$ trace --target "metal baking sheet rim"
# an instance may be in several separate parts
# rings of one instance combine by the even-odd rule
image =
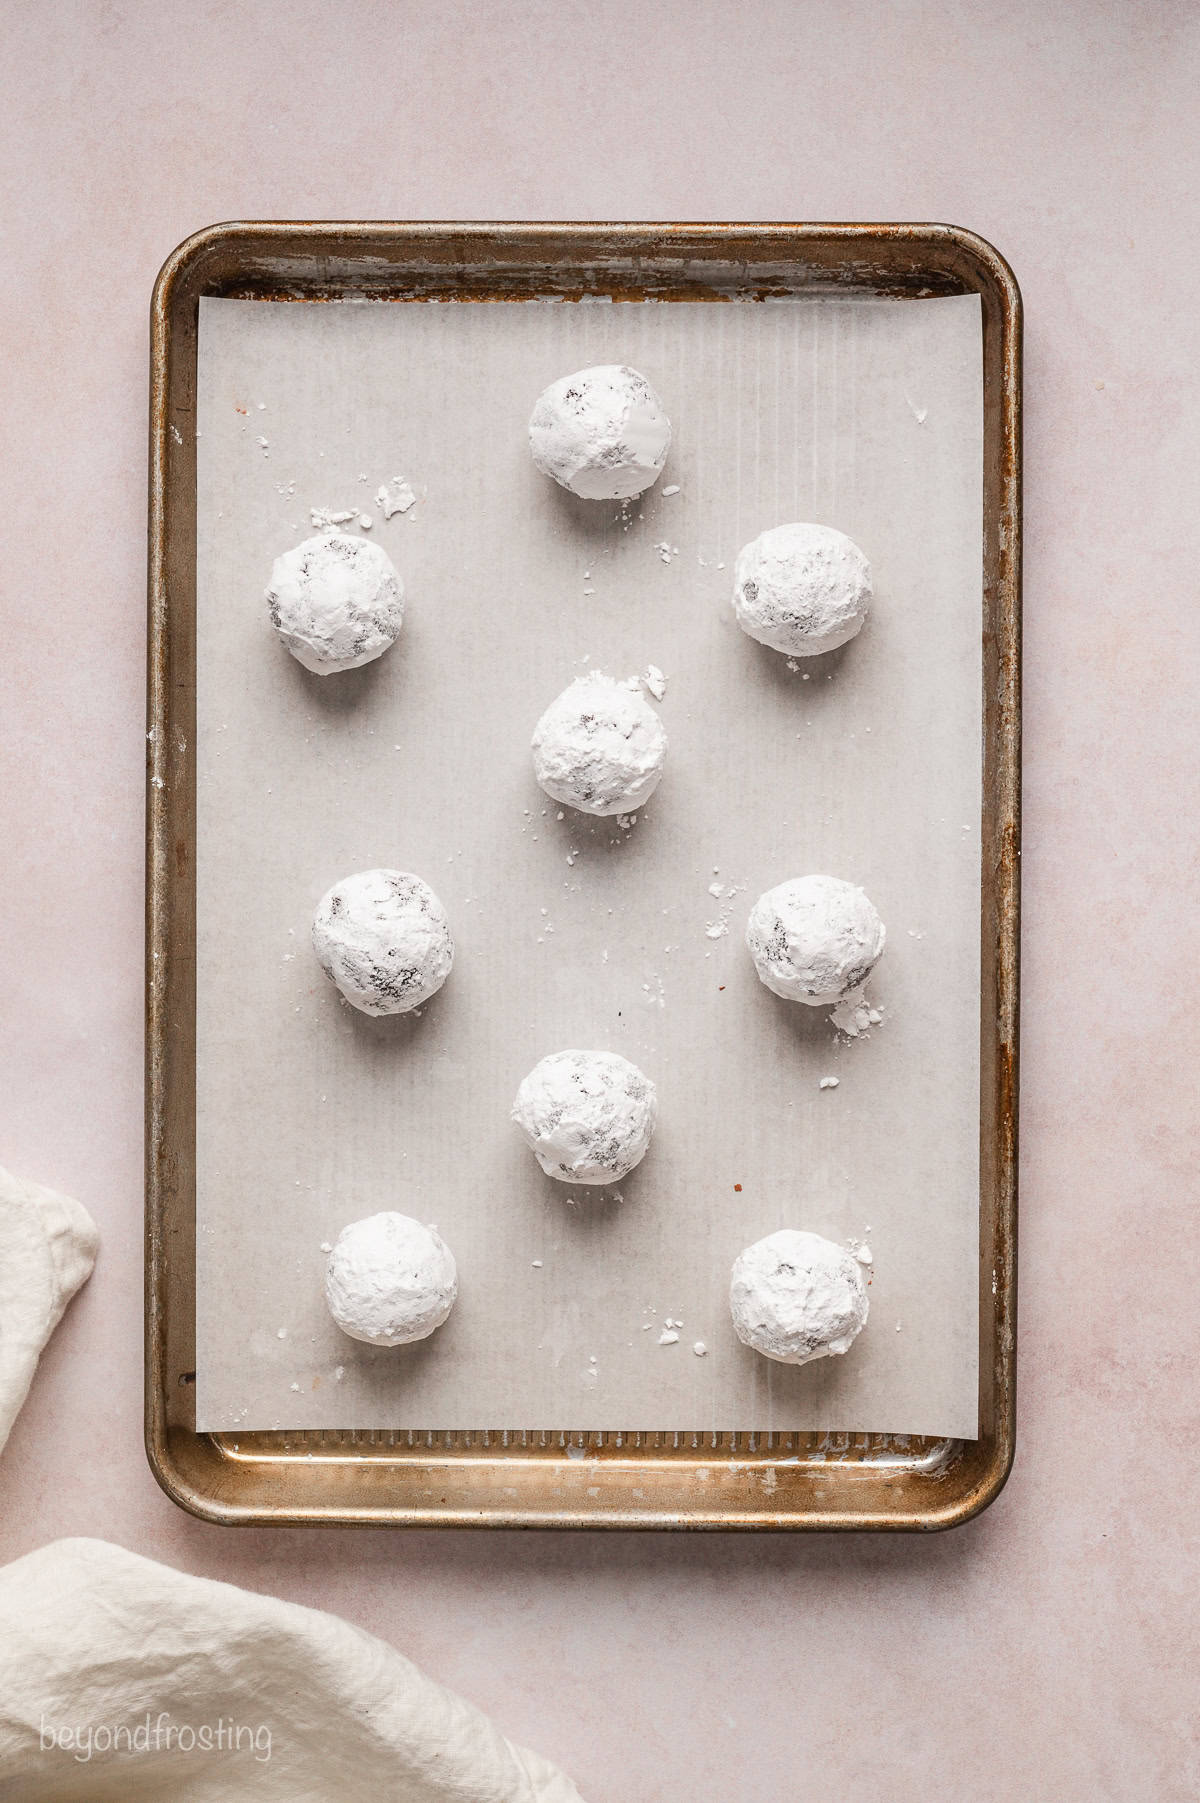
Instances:
[[[1004,258],[975,233],[939,224],[606,224],[251,222],[212,226],[187,239],[165,263],[154,289],[151,322],[147,778],[145,1441],[150,1467],[168,1496],[199,1518],[228,1524],[939,1531],[966,1522],[996,1499],[1010,1471],[1015,1442],[1020,773],[1021,297]],[[529,1430],[200,1434],[195,1431],[195,418],[198,299],[203,293],[317,301],[360,295],[406,300],[600,294],[614,298],[750,298],[826,287],[902,296],[975,291],[982,299],[984,417],[982,616],[984,727],[981,916],[980,1249],[980,1437],[971,1443],[864,1434],[632,1434]]]

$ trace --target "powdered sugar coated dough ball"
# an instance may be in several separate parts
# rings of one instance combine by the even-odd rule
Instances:
[[[332,886],[316,907],[312,928],[312,942],[320,963],[346,1000],[363,1012],[376,1016],[404,1013],[420,1005],[440,989],[453,967],[454,947],[446,912],[434,892],[417,875],[389,869],[373,869],[350,875]]]
[[[760,896],[751,910],[745,938],[761,981],[778,996],[815,1006],[835,1004],[867,978],[883,951],[887,932],[874,906],[861,887],[823,874],[788,880]]]
[[[352,669],[376,659],[392,645],[401,630],[404,608],[403,585],[394,565],[382,547],[368,540],[335,531],[310,537],[275,561],[267,597],[271,620],[289,651],[309,670],[321,674]]]
[[[567,1050],[544,1057],[521,1083],[511,1112],[545,1173],[564,1182],[595,1185],[620,1181],[642,1160],[649,1146],[658,1113],[655,1085],[636,1065],[618,1054],[600,1051]]]
[[[595,500],[620,500],[638,496],[653,484],[662,469],[671,441],[671,426],[660,399],[642,374],[623,364],[590,367],[551,383],[537,399],[530,421],[529,434],[532,457],[538,469],[578,496]]]
[[[661,721],[637,687],[594,672],[575,681],[549,706],[536,725],[531,743],[536,780],[546,794],[571,807],[596,816],[610,816],[636,810],[651,796],[661,777],[667,749],[667,736]]]
[[[817,1234],[781,1229],[750,1246],[736,1259],[731,1274],[730,1307],[735,1330],[741,1342],[774,1360],[797,1366],[823,1357],[844,1355],[866,1322],[869,1306],[861,1265],[849,1252]]]
[[[795,522],[768,529],[744,547],[736,559],[733,604],[739,624],[750,637],[780,652],[799,657],[822,654],[846,643],[859,632],[868,615],[872,592],[870,566],[862,551],[844,533],[827,526]]]
[[[325,1280],[326,1301],[337,1325],[352,1338],[377,1345],[396,1346],[424,1339],[447,1319],[458,1294],[455,1260],[435,1229],[399,1212],[382,1212],[349,1224],[339,1235],[328,1258]]]

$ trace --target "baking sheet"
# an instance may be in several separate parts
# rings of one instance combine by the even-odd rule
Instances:
[[[198,505],[198,1428],[569,1426],[581,1429],[853,1429],[973,1437],[977,1406],[981,417],[978,299],[891,301],[802,298],[794,301],[642,304],[201,302]],[[277,645],[261,599],[273,556],[311,531],[309,508],[366,509],[406,579],[410,612],[398,647],[366,670],[323,680],[307,673]],[[528,733],[546,702],[583,669],[631,675],[652,661],[667,673],[668,776],[632,829],[557,817],[529,773]],[[450,909],[459,952],[453,978],[418,1018],[371,1022],[339,1002],[307,946],[312,906],[335,877],[376,862],[419,871]],[[753,896],[786,876],[820,868],[864,883],[889,924],[890,945],[871,992],[886,1018],[865,1041],[838,1043],[825,1015],[779,1002],[757,983],[740,935]],[[637,363],[665,396],[677,436],[661,485],[628,512],[574,502],[532,470],[523,434],[532,398],[556,373],[606,359]],[[565,1045],[611,1046],[640,1063],[659,1083],[661,1123],[649,1158],[615,1193],[568,1189],[542,1176],[506,1117],[518,1080],[540,1055]],[[732,1336],[725,1299],[729,1265],[743,1244],[784,1224],[871,1243],[871,1321],[848,1357],[794,1370],[759,1359]],[[787,518],[822,518],[857,538],[875,567],[876,613],[858,642],[797,670],[740,634],[727,603],[734,554],[755,532]],[[421,1346],[389,1351],[348,1342],[324,1313],[321,1246],[355,1215],[393,1206],[436,1222],[459,1258],[461,1298],[448,1324]],[[386,523],[372,501],[379,483],[403,473],[419,503]],[[678,1343],[658,1344],[666,1317],[683,1322]]]

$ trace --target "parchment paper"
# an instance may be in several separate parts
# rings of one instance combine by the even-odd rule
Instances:
[[[295,1427],[859,1430],[974,1436],[977,1392],[981,467],[980,316],[975,298],[888,301],[805,298],[771,303],[201,303],[199,434],[198,1423],[201,1429]],[[668,773],[631,830],[557,814],[533,783],[527,745],[537,715],[572,677],[594,667],[625,677],[655,663],[667,674]],[[366,510],[405,578],[410,610],[398,646],[363,671],[320,679],[278,643],[262,600],[273,557],[311,533],[311,507]],[[420,1016],[372,1021],[340,1002],[309,948],[313,904],[335,878],[378,863],[421,873],[447,904],[458,945],[454,974]],[[886,1018],[865,1040],[839,1043],[826,1014],[776,999],[758,983],[741,937],[750,902],[770,884],[815,870],[862,882],[887,921],[890,943],[869,994]],[[600,360],[635,363],[666,398],[676,438],[661,485],[629,510],[575,501],[534,470],[525,443],[532,399],[556,375]],[[617,1193],[568,1188],[542,1176],[507,1115],[519,1079],[546,1052],[571,1046],[619,1049],[656,1079],[661,1121],[649,1156]],[[767,1362],[735,1340],[726,1303],[730,1262],[748,1242],[787,1224],[869,1244],[875,1257],[868,1324],[848,1356],[796,1369]],[[763,528],[794,518],[834,523],[864,546],[875,572],[874,617],[844,651],[795,667],[739,632],[728,600],[737,548]],[[349,1220],[388,1207],[435,1222],[458,1257],[461,1297],[447,1325],[419,1346],[385,1351],[350,1342],[325,1312],[322,1247]],[[372,496],[397,474],[412,482],[419,503],[385,523]],[[666,1317],[683,1322],[677,1344],[659,1345]]]

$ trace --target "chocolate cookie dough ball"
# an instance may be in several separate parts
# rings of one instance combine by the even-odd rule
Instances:
[[[788,880],[760,896],[751,910],[745,938],[761,982],[776,995],[812,1006],[835,1005],[864,982],[884,950],[887,932],[872,902],[859,886],[825,875],[812,875]]]
[[[587,368],[551,383],[539,396],[530,419],[529,434],[532,457],[539,470],[576,495],[592,500],[621,500],[638,496],[655,482],[663,466],[671,441],[671,427],[662,403],[644,376],[626,365],[604,365]]]
[[[544,1057],[521,1083],[512,1110],[512,1119],[520,1127],[544,1172],[563,1182],[596,1185],[620,1181],[643,1159],[651,1141],[657,1114],[656,1086],[638,1067],[617,1053],[598,1051],[567,1050]]]
[[[352,1222],[342,1230],[329,1255],[325,1279],[326,1300],[335,1323],[351,1338],[376,1345],[397,1346],[426,1338],[448,1318],[458,1293],[455,1260],[435,1229],[399,1212],[388,1211]]]
[[[825,1357],[845,1354],[867,1320],[869,1306],[862,1267],[849,1252],[815,1233],[783,1229],[760,1240],[743,1251],[734,1264],[731,1275],[730,1306],[735,1331],[744,1344],[777,1361],[797,1365]]]
[[[309,670],[322,675],[356,668],[381,656],[394,642],[402,627],[405,592],[399,575],[383,547],[362,538],[334,531],[310,537],[275,561],[266,597],[271,619],[287,649]]]
[[[868,615],[872,592],[870,567],[862,551],[844,534],[831,527],[796,522],[771,528],[743,547],[736,560],[733,605],[740,626],[751,638],[792,657],[807,657],[830,651],[850,641],[860,630]]]
[[[542,790],[555,800],[594,816],[610,816],[635,811],[649,798],[661,779],[667,750],[667,736],[662,723],[638,687],[594,672],[575,681],[544,711],[533,732],[532,747],[535,777]]]
[[[445,909],[430,887],[414,874],[388,869],[372,869],[350,875],[332,886],[317,906],[312,926],[312,943],[320,963],[346,1000],[363,1012],[375,1016],[405,1013],[417,1007],[442,987],[453,965],[454,945]]]

